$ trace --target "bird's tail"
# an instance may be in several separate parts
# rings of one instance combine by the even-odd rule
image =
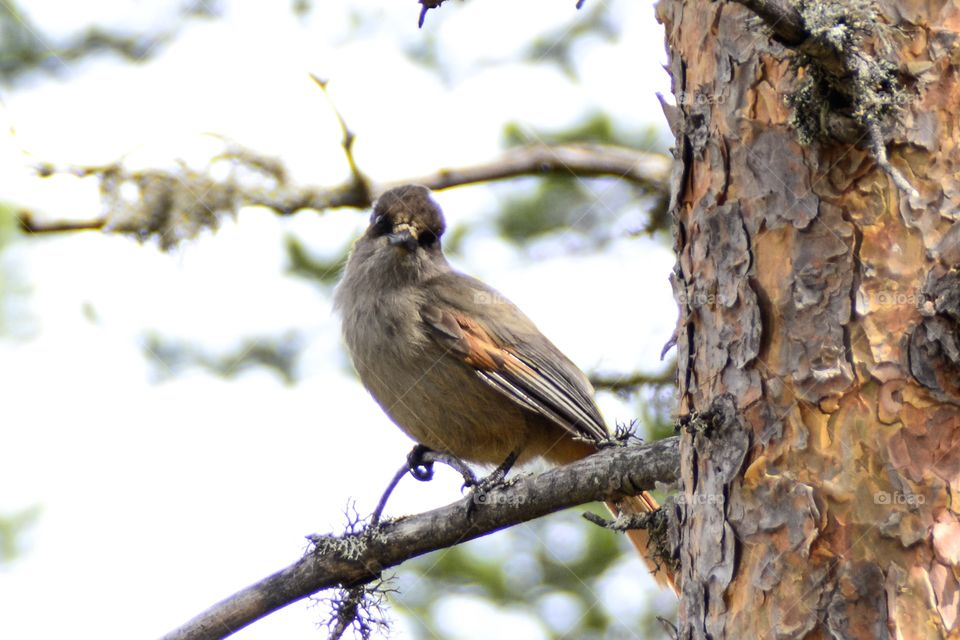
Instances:
[[[662,587],[670,587],[679,597],[680,593],[674,581],[672,572],[668,567],[660,565],[651,557],[653,549],[649,547],[649,533],[641,528],[625,531],[628,538],[640,554],[657,583]],[[596,451],[595,446],[584,441],[568,438],[554,444],[547,457],[552,462],[559,465],[567,464],[583,458]],[[607,502],[607,507],[616,518],[621,512],[636,514],[649,513],[659,510],[659,505],[649,493],[643,492],[638,495],[625,497],[617,503]]]
[[[668,587],[679,596],[680,593],[673,578],[672,571],[667,567],[656,562],[651,556],[653,550],[649,545],[649,533],[643,529],[632,529],[625,532],[628,538],[640,554],[657,583],[662,587]],[[637,514],[648,513],[658,510],[659,506],[655,499],[646,491],[636,496],[625,497],[617,503],[607,502],[607,507],[616,518],[620,513]]]

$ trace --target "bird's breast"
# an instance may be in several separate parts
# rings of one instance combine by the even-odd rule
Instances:
[[[419,307],[410,295],[384,295],[366,304],[343,309],[343,334],[355,368],[364,385],[392,420],[415,441],[436,450],[446,451],[468,461],[498,465],[512,451],[522,444],[527,432],[525,427],[528,417],[525,411],[484,382],[471,367],[430,338],[420,318]]]

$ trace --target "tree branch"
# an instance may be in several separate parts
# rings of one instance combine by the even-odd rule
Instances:
[[[428,512],[384,522],[378,527],[336,536],[331,535],[311,536],[314,546],[301,560],[225,599],[165,636],[162,640],[204,640],[224,638],[274,611],[323,589],[340,586],[356,586],[377,579],[384,570],[431,551],[451,546],[570,507],[591,502],[614,500],[653,488],[656,482],[676,481],[679,464],[678,438],[673,437],[640,446],[608,447],[580,461],[533,476],[522,476],[503,486],[485,492],[481,501],[468,496],[454,503]]]
[[[432,174],[387,185],[384,189],[413,182],[438,190],[462,185],[523,176],[532,176],[555,173],[586,177],[612,176],[632,182],[651,192],[666,193],[669,174],[673,161],[665,155],[637,151],[627,147],[599,144],[564,144],[560,145],[533,145],[511,149],[494,162],[456,169],[444,169]]]
[[[746,7],[758,16],[771,28],[782,43],[788,46],[797,46],[804,42],[810,35],[805,26],[802,16],[794,3],[788,0],[779,1],[775,0],[733,0]]]
[[[141,236],[155,234],[172,243],[182,237],[170,226],[186,219],[201,227],[215,224],[217,212],[241,206],[263,206],[285,216],[304,209],[322,210],[340,207],[368,208],[379,193],[400,184],[418,183],[435,190],[489,181],[548,174],[562,174],[587,177],[610,176],[630,181],[651,193],[665,194],[672,160],[666,156],[613,145],[589,144],[564,144],[560,145],[532,145],[510,149],[493,162],[457,168],[442,169],[434,173],[371,186],[370,190],[358,187],[356,177],[334,188],[297,187],[281,184],[271,188],[251,188],[231,181],[217,182],[197,172],[167,173],[158,171],[130,172],[116,164],[102,167],[57,167],[45,165],[38,168],[40,175],[68,174],[83,177],[93,175],[99,177],[104,198],[108,199],[124,185],[132,185],[145,195],[152,188],[165,194],[163,198],[140,198],[144,203],[142,212],[122,211],[123,219],[117,222],[112,219],[113,211],[100,218],[79,222],[43,222],[27,210],[19,213],[21,229],[30,233],[64,232],[85,229],[102,229],[137,233]],[[249,152],[231,151],[229,161],[264,174],[263,166],[275,165]],[[282,180],[283,172],[269,171],[269,180]],[[173,211],[182,202],[188,210]],[[131,220],[141,228],[132,228]]]
[[[90,220],[70,221],[35,222],[33,213],[27,210],[23,209],[16,213],[21,230],[30,234],[41,233],[56,233],[89,230],[102,230],[106,223],[106,218],[98,218]]]
[[[596,373],[589,376],[590,384],[597,390],[605,390],[617,393],[629,392],[643,386],[650,386],[661,387],[675,384],[676,366],[674,365],[657,374],[650,374],[639,372],[622,375],[613,375]]]

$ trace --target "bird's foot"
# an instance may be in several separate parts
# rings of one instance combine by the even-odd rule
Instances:
[[[507,485],[506,478],[507,475],[519,456],[520,451],[518,450],[513,452],[491,473],[482,479],[471,483],[465,483],[464,487],[472,488],[472,498],[468,505],[468,513],[472,513],[477,505],[489,502],[489,496],[492,491]]]
[[[407,456],[407,467],[411,476],[420,481],[424,482],[432,480],[434,475],[433,460],[429,460],[425,459],[427,455],[432,452],[429,448],[420,444],[416,444]]]
[[[435,462],[447,465],[459,473],[463,477],[464,486],[472,486],[478,484],[478,480],[473,472],[465,462],[450,453],[434,451],[423,445],[416,445],[407,458],[409,472],[416,479],[422,481],[428,481],[432,479],[434,474],[433,466]]]

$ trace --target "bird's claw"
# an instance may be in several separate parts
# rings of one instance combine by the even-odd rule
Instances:
[[[409,469],[410,475],[419,481],[424,482],[432,480],[434,476],[434,465],[433,461],[425,461],[423,456],[431,450],[423,445],[416,445],[407,457],[407,464]]]
[[[479,481],[474,480],[471,484],[473,491],[472,498],[468,505],[468,514],[472,512],[476,505],[488,502],[488,494],[496,489],[502,488],[507,485],[506,476],[519,456],[519,451],[515,451],[510,454],[505,461],[491,473]],[[466,487],[468,483],[463,486]]]
[[[464,487],[471,488],[475,491],[479,491],[488,492],[505,484],[506,470],[498,468],[486,476],[480,479],[473,478],[471,482],[465,482]]]

